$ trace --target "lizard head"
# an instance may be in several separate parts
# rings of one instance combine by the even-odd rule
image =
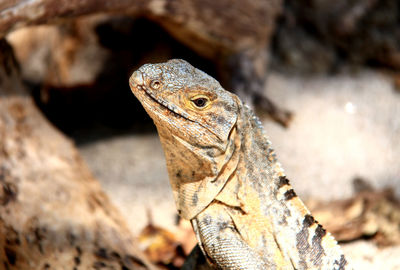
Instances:
[[[225,90],[214,78],[195,68],[184,60],[173,59],[165,63],[155,64],[146,64],[133,73],[130,79],[130,87],[156,125],[165,154],[167,162],[168,171],[178,210],[184,218],[191,219],[207,206],[215,197],[222,188],[228,176],[220,172],[231,159],[235,148],[234,129],[237,119],[240,100],[236,96]]]
[[[133,92],[142,104],[155,123],[158,129],[167,130],[177,136],[192,144],[198,144],[207,147],[223,147],[236,120],[237,114],[237,105],[234,95],[224,90],[221,86],[215,79],[203,72],[195,68],[186,61],[178,59],[174,59],[165,63],[155,64],[146,64],[133,73],[130,79],[130,85]]]

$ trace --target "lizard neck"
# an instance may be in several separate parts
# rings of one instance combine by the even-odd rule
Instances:
[[[259,210],[262,214],[271,218],[272,226],[276,231],[283,231],[287,232],[292,230],[292,233],[297,232],[301,227],[306,215],[310,215],[309,211],[291,187],[277,158],[270,142],[266,136],[261,122],[247,106],[243,106],[243,110],[237,122],[240,138],[241,136],[240,156],[237,174],[241,184],[247,192],[254,192],[260,201]],[[245,198],[250,197],[246,195]]]
[[[254,189],[262,191],[268,191],[269,201],[273,201],[278,200],[278,190],[286,183],[287,183],[283,169],[277,159],[274,151],[270,142],[266,136],[262,125],[258,118],[254,114],[247,106],[243,106],[243,109],[237,122],[241,143],[240,148],[241,155],[239,168],[240,170],[239,174],[243,181],[250,184]]]
[[[342,252],[335,239],[318,224],[311,215],[309,211],[293,190],[284,174],[283,170],[274,153],[271,144],[264,133],[263,128],[260,122],[250,109],[244,106],[241,114],[237,122],[239,133],[241,138],[240,155],[237,171],[240,186],[238,194],[239,199],[244,198],[243,205],[249,205],[254,208],[248,210],[259,212],[261,219],[265,218],[271,229],[275,240],[284,257],[289,258],[296,268],[310,268],[309,266],[333,265],[342,266],[347,264]],[[260,203],[254,204],[254,200]]]

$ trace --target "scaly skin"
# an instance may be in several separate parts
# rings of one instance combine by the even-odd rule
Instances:
[[[242,104],[238,97],[224,90],[216,80],[182,60],[171,60],[166,63],[145,65],[131,75],[130,84],[133,92],[153,119],[158,131],[166,157],[169,176],[178,211],[182,217],[191,221],[200,246],[208,261],[213,267],[221,269],[343,269],[350,268],[337,242],[314,219],[290,186],[258,119],[248,107]]]

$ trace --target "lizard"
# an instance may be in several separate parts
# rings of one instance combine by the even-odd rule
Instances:
[[[191,221],[200,247],[210,265],[218,269],[350,269],[349,264],[335,239],[313,217],[291,187],[259,120],[248,106],[242,103],[238,97],[222,88],[218,81],[181,59],[172,59],[165,63],[145,64],[132,74],[129,81],[132,91],[155,123],[165,155],[170,182],[178,212],[181,217]]]

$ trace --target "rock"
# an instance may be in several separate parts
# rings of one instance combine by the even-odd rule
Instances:
[[[370,65],[387,67],[396,69],[400,69],[400,53],[399,2],[390,0],[378,1],[374,0],[338,1],[313,1],[303,0],[299,1],[285,0],[284,14],[279,21],[273,47],[275,48],[274,54],[279,65],[288,67],[292,70],[312,72],[319,71],[325,72],[335,70],[342,61],[357,65]]]
[[[51,269],[111,267],[130,269],[155,269],[147,261],[137,247],[135,241],[122,216],[108,198],[79,155],[73,143],[58,131],[46,120],[36,107],[32,99],[27,93],[22,82],[11,48],[3,38],[0,43],[0,127],[0,259],[5,269]]]

